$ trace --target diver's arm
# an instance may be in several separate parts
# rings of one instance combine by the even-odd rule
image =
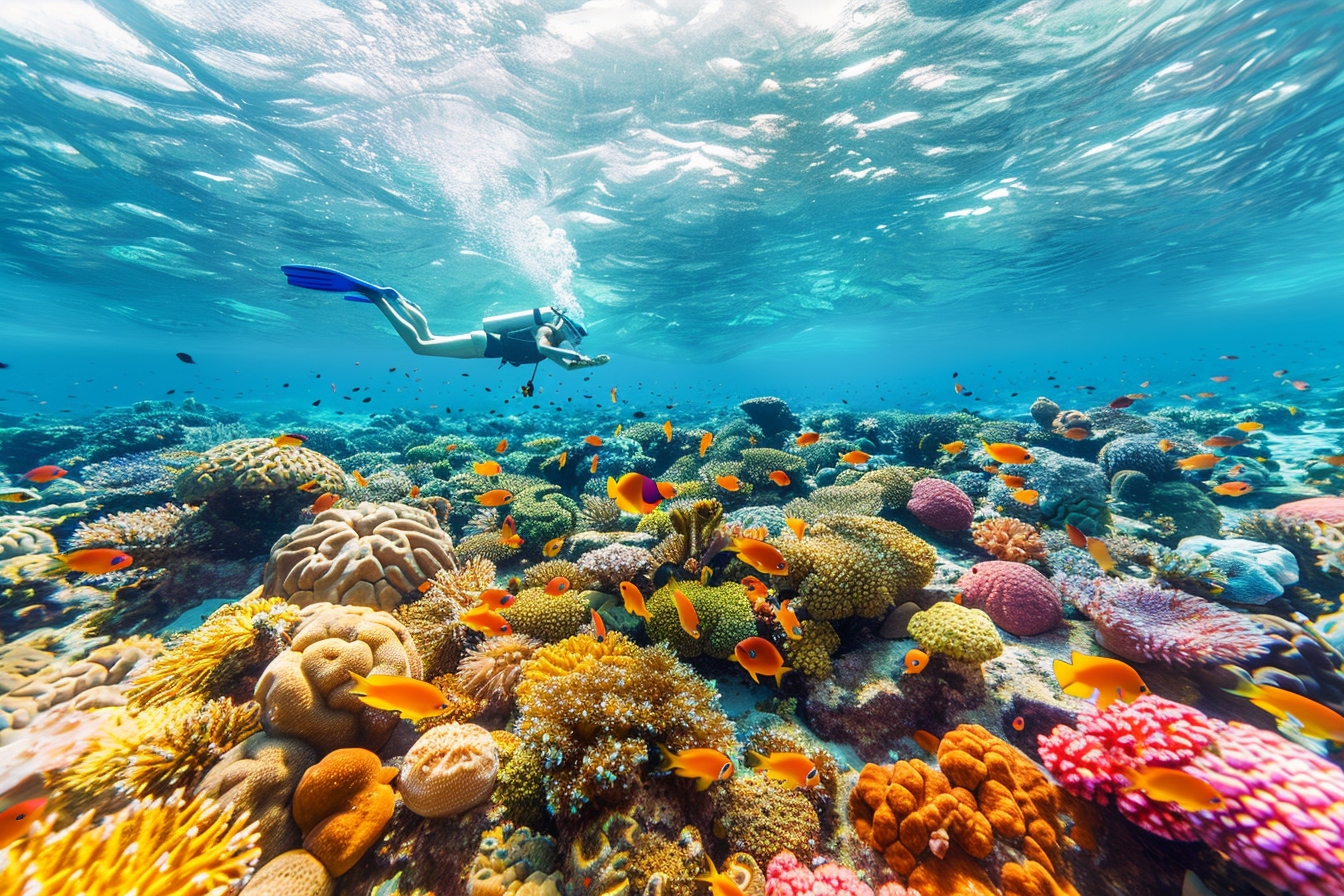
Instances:
[[[429,331],[427,320],[417,306],[398,295],[390,299],[384,296],[365,293],[372,303],[382,311],[393,327],[415,354],[421,355],[468,359],[485,357],[487,337],[483,330],[452,336],[436,336]]]
[[[568,370],[597,366],[607,363],[609,359],[607,355],[600,355],[595,358],[590,358],[579,352],[566,341],[561,341],[555,345],[550,340],[556,338],[555,331],[548,327],[538,329],[536,336],[536,345],[539,353]]]

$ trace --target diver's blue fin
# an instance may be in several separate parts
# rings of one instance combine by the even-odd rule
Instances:
[[[362,295],[347,295],[342,297],[347,301],[363,303],[372,303],[372,300]]]
[[[281,267],[290,285],[314,290],[338,292],[354,291],[367,297],[371,295],[390,298],[396,296],[395,290],[383,288],[332,269],[303,265],[285,265]]]

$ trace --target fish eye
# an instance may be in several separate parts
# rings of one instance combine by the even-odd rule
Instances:
[[[753,649],[748,651],[749,658],[755,659],[756,657],[756,653]]]
[[[800,626],[794,626],[792,629],[792,633],[802,635],[802,630]]]
[[[18,821],[22,820],[26,817],[26,813],[21,813],[14,816],[14,820]]]
[[[809,780],[816,778],[818,775],[818,771],[815,767],[809,771],[805,778]]]
[[[721,779],[731,775],[733,770],[733,765],[731,761],[724,764],[719,773],[718,777]]]

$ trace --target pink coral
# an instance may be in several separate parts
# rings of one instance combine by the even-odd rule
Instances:
[[[1331,896],[1344,888],[1344,770],[1276,734],[1238,723],[1211,719],[1192,708],[1148,694],[1131,704],[1113,703],[1105,712],[1080,715],[1076,729],[1061,725],[1039,739],[1040,754],[1047,768],[1071,794],[1107,803],[1113,797],[1122,814],[1149,831],[1171,839],[1200,840],[1296,896]],[[1120,793],[1127,782],[1120,769],[1142,766],[1178,768],[1215,787],[1226,803],[1224,810],[1189,812],[1172,803],[1156,803],[1141,793]]]
[[[1295,517],[1308,521],[1321,520],[1332,525],[1344,524],[1344,496],[1324,496],[1283,503],[1272,510],[1275,514]]]
[[[974,505],[970,498],[956,485],[946,480],[928,478],[920,480],[914,484],[907,508],[921,523],[937,531],[948,532],[964,531],[970,527],[974,513]]]
[[[833,863],[822,864],[813,871],[800,863],[793,853],[784,850],[771,860],[767,869],[765,889],[766,896],[873,896],[873,890],[859,879],[852,870]]]
[[[984,610],[1000,629],[1020,637],[1039,635],[1058,627],[1063,620],[1060,596],[1049,579],[1032,567],[1019,563],[1003,561],[986,561],[975,565],[959,579],[957,586],[963,593],[963,606]]]
[[[1118,582],[1071,577],[1061,582],[1060,589],[1073,605],[1096,623],[1095,640],[1102,646],[1124,658],[1138,662],[1159,661],[1184,667],[1199,664],[1242,663],[1268,654],[1271,637],[1253,617],[1227,609],[1202,598],[1182,592],[1133,581]]]

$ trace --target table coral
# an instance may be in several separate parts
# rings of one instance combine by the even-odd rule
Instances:
[[[214,798],[222,805],[247,814],[258,826],[262,862],[300,845],[301,835],[290,813],[290,801],[303,773],[318,760],[318,752],[311,746],[294,738],[276,738],[258,732],[224,754],[195,788],[194,795]]]
[[[970,528],[975,509],[973,502],[961,489],[945,479],[926,478],[914,483],[906,509],[925,525],[938,532],[957,532]]]
[[[1074,795],[1106,803],[1113,799],[1122,814],[1148,831],[1170,839],[1202,841],[1279,887],[1298,896],[1332,896],[1344,882],[1344,770],[1272,732],[1206,717],[1196,709],[1147,694],[1131,704],[1114,703],[1104,712],[1080,715],[1075,729],[1063,724],[1039,738],[1041,760],[1063,787]],[[1120,770],[1139,766],[1177,768],[1213,786],[1226,803],[1224,810],[1189,812],[1174,803],[1156,803],[1141,792],[1121,793],[1128,782]]]
[[[641,648],[617,633],[610,633],[601,645],[585,634],[542,649],[524,666],[524,680],[517,688],[518,720],[516,728],[525,748],[541,757],[548,805],[559,816],[575,815],[592,799],[616,800],[636,788],[649,761],[650,743],[657,741],[675,751],[697,746],[731,751],[734,729],[723,714],[716,690],[664,647]]]
[[[257,682],[254,698],[262,705],[262,726],[270,735],[299,737],[324,750],[357,745],[380,748],[398,722],[398,714],[369,707],[351,692],[354,685],[349,673],[397,675],[419,678],[423,669],[408,631],[389,614],[362,607],[337,607],[319,602],[304,609],[290,647],[270,663]]]
[[[873,889],[858,879],[853,871],[843,866],[828,862],[822,864],[813,869],[801,863],[792,852],[783,851],[771,859],[766,871],[765,896],[873,896]]]
[[[1043,561],[1047,558],[1048,552],[1039,532],[1035,527],[1010,517],[996,517],[972,523],[972,537],[975,544],[998,560],[1019,563],[1031,561]]]
[[[477,725],[451,723],[437,726],[424,733],[406,753],[397,787],[402,799],[411,811],[425,818],[442,818],[456,816],[488,799],[494,787],[499,766],[497,749],[487,730]]]
[[[32,896],[34,883],[39,882],[41,896],[82,896],[86,894],[134,893],[138,896],[217,896],[243,881],[258,859],[256,825],[248,824],[244,816],[203,797],[187,802],[180,792],[166,798],[134,805],[95,822],[93,813],[87,813],[68,826],[55,829],[56,817],[51,815],[38,832],[14,844],[0,856],[0,896]]]
[[[997,560],[977,563],[958,580],[956,587],[962,590],[962,606],[975,609],[983,609],[998,628],[1019,637],[1035,636],[1059,627],[1063,621],[1061,597],[1052,582],[1034,568],[1021,563]]]
[[[375,753],[359,748],[336,749],[305,772],[293,796],[293,817],[304,836],[303,847],[319,859],[334,877],[338,877],[350,869],[376,841],[391,818],[395,807],[395,795],[389,783],[398,773],[396,768],[384,767]]]
[[[655,642],[667,642],[678,657],[685,659],[706,655],[721,659],[733,656],[736,645],[746,638],[756,635],[755,619],[745,588],[739,583],[732,582],[717,586],[702,585],[695,581],[679,582],[673,579],[648,598],[646,606],[650,615],[646,627],[649,639]],[[698,614],[700,634],[698,640],[687,633],[681,625],[674,596],[674,590],[680,590],[688,599]]]
[[[978,665],[1000,655],[1003,649],[1002,641],[990,617],[982,610],[970,608],[941,600],[929,608],[914,614],[908,624],[909,635],[928,653],[940,653],[967,664]]]
[[[203,453],[198,462],[178,475],[174,488],[175,496],[183,503],[199,503],[223,496],[262,495],[296,490],[298,486],[314,479],[318,481],[317,492],[341,493],[345,487],[345,474],[336,463],[320,453],[301,446],[277,447],[271,438],[233,440],[214,447]]]
[[[871,517],[834,515],[818,519],[801,542],[790,534],[771,541],[789,563],[788,585],[798,592],[797,607],[806,609],[813,619],[834,620],[852,616],[877,617],[893,604],[921,590],[932,578],[937,556],[933,548],[896,523]]]
[[[445,569],[457,568],[451,541],[431,513],[404,505],[362,503],[351,509],[328,509],[274,544],[265,571],[265,593],[278,595],[299,606],[320,602],[391,610],[407,598],[417,595],[419,587]]]

